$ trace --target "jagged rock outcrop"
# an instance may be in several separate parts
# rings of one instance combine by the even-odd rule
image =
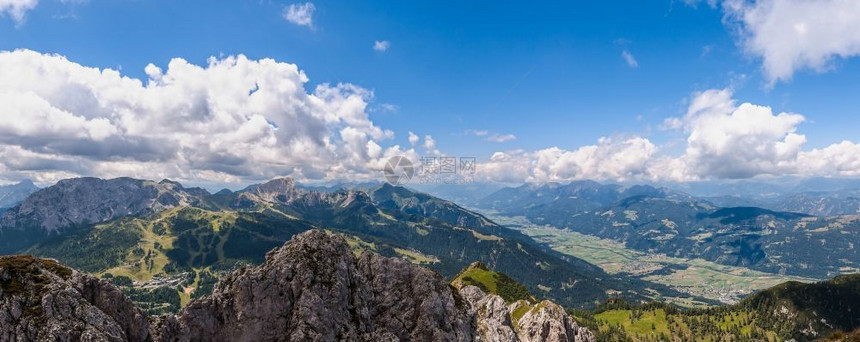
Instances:
[[[0,257],[0,341],[193,341],[494,341],[505,342],[562,341],[567,342],[594,341],[591,333],[577,325],[559,306],[547,301],[532,305],[524,301],[509,305],[499,296],[485,293],[475,286],[466,286],[459,290],[452,286],[438,273],[397,258],[388,258],[366,251],[357,258],[343,237],[316,230],[297,235],[282,247],[270,251],[261,265],[241,268],[222,278],[209,296],[193,301],[178,314],[147,318],[111,284],[67,268],[51,260],[24,256]],[[521,316],[515,318],[518,305],[529,305]]]
[[[508,342],[519,341],[519,339],[513,325],[510,312],[504,300],[499,295],[488,295],[477,287],[469,285],[460,289],[461,294],[472,306],[476,324],[476,340],[484,342]]]
[[[578,326],[574,320],[566,313],[562,307],[550,301],[544,300],[530,308],[516,323],[516,329],[522,342],[575,342],[595,341],[594,335],[590,331],[583,327]],[[510,312],[514,312],[517,308],[512,306]],[[524,305],[522,302],[518,305]]]
[[[477,287],[469,285],[461,288],[460,293],[470,304],[473,309],[477,326],[476,333],[476,340],[487,342],[592,342],[596,340],[592,332],[585,328],[580,326],[558,305],[550,301],[545,300],[535,304],[520,300],[508,305],[500,296],[493,294],[487,294]]]
[[[283,247],[270,252],[262,265],[240,269],[221,280],[210,297],[190,303],[177,317],[161,316],[154,329],[157,339],[165,341],[266,341],[279,340],[302,341],[473,341],[473,328],[468,306],[440,275],[402,260],[365,253],[357,259],[343,238],[318,231],[309,231],[296,236]]]
[[[145,315],[114,286],[106,282],[72,270],[51,260],[34,258],[30,256],[0,256],[0,342],[15,341],[149,341],[149,324]]]

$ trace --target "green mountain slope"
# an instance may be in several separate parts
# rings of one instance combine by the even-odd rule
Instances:
[[[592,312],[576,311],[577,319],[596,332],[599,341],[661,341],[668,340],[701,341],[807,341],[841,336],[860,327],[860,274],[841,276],[823,282],[808,284],[789,282],[764,290],[742,301],[736,305],[685,311],[660,303],[637,306],[618,300],[605,303]]]
[[[513,279],[502,273],[491,270],[485,265],[478,262],[474,262],[461,272],[452,280],[452,284],[458,288],[469,285],[476,286],[486,293],[494,294],[498,295],[508,303],[514,302],[518,300],[525,300],[533,303],[538,300],[529,292],[527,288]]]

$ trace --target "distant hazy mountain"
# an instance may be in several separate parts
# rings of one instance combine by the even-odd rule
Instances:
[[[0,186],[0,208],[10,208],[18,204],[31,194],[39,190],[39,188],[31,180],[25,180],[16,184]]]
[[[804,192],[786,195],[773,202],[764,204],[765,207],[771,208],[777,210],[804,213],[819,216],[853,215],[860,214],[860,190],[855,189],[853,190],[843,190],[828,192]]]
[[[825,192],[804,192],[787,194],[772,198],[762,199],[755,199],[737,196],[700,197],[701,199],[722,207],[748,206],[760,207],[778,211],[797,212],[817,216],[860,215],[860,190],[840,190]]]
[[[546,210],[565,215],[572,215],[582,211],[598,208],[632,196],[646,195],[658,197],[677,198],[692,198],[689,195],[666,188],[658,188],[646,185],[625,186],[614,184],[603,185],[597,182],[585,180],[587,181],[576,181],[565,184],[554,183],[540,184],[526,184],[518,187],[504,188],[489,195],[479,202],[480,207],[497,210],[505,213],[516,214]]]
[[[474,206],[478,204],[480,200],[493,193],[505,187],[497,183],[477,182],[472,183],[456,184],[427,184],[411,183],[406,185],[406,187],[430,194],[436,197],[452,201],[465,206]]]
[[[666,186],[692,194],[715,205],[724,207],[741,206],[756,206],[778,211],[788,211],[820,216],[850,215],[860,213],[860,179],[836,178],[816,178],[800,179],[786,178],[778,180],[758,181],[754,180],[697,182],[680,184],[671,184]]]

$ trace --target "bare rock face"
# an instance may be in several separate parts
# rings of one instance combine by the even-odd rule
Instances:
[[[51,260],[39,259],[29,256],[0,257],[0,342],[13,341],[150,341],[147,317],[121,294],[117,288],[108,283],[74,271]]]
[[[104,222],[122,216],[147,214],[178,206],[188,205],[194,197],[200,195],[200,189],[186,189],[177,183],[165,180],[159,183],[128,178],[119,178],[107,180],[95,178],[75,178],[60,181],[55,185],[38,191],[28,197],[19,205],[4,213],[0,219],[0,229],[8,229],[38,226],[48,232],[53,232],[80,225]]]
[[[465,286],[460,289],[461,295],[470,303],[473,309],[476,326],[476,340],[484,342],[591,342],[596,341],[593,333],[583,327],[578,326],[574,320],[558,305],[546,300],[536,304],[531,303],[521,300],[508,305],[500,296],[493,294],[486,294],[476,286]]]
[[[550,301],[544,300],[527,311],[517,322],[517,331],[522,342],[576,342],[595,341],[594,335],[590,331],[583,327],[578,326],[572,318],[558,305]]]
[[[489,296],[476,286],[469,285],[461,288],[460,291],[461,295],[472,305],[476,324],[476,340],[484,342],[510,342],[519,341],[517,334],[513,327],[509,310],[505,302],[500,296],[491,294]]]
[[[220,281],[210,297],[190,303],[177,317],[163,316],[154,324],[153,333],[161,341],[472,341],[473,331],[467,305],[440,275],[402,260],[382,257],[367,252],[357,259],[343,238],[318,231],[310,231],[296,236],[284,246],[269,253],[263,265],[238,270]]]
[[[277,178],[262,184],[257,184],[249,186],[240,192],[256,196],[260,200],[268,202],[275,202],[288,203],[295,200],[305,193],[305,192],[297,188],[294,180],[290,177],[286,177],[282,178]]]

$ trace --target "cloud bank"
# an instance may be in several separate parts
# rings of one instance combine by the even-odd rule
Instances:
[[[198,66],[178,58],[170,61],[165,70],[151,64],[145,68],[148,79],[144,81],[121,76],[119,71],[82,66],[61,56],[44,54],[28,50],[0,52],[0,103],[4,104],[0,122],[0,174],[23,176],[46,182],[77,175],[93,175],[105,177],[127,176],[221,182],[261,179],[282,175],[292,175],[304,179],[365,179],[383,167],[385,159],[394,155],[405,155],[417,159],[416,151],[395,145],[383,147],[382,143],[394,137],[394,133],[376,126],[369,118],[367,108],[372,92],[351,84],[321,84],[311,91],[304,89],[309,78],[295,65],[267,59],[251,60],[242,55],[220,59],[210,58],[206,66]]]
[[[737,104],[730,89],[712,89],[693,94],[686,114],[682,117],[666,118],[663,128],[682,132],[686,137],[686,146],[682,155],[672,155],[646,138],[637,136],[599,138],[596,144],[569,150],[554,147],[528,152],[520,151],[496,152],[481,168],[484,179],[507,182],[558,182],[585,179],[621,181],[675,181],[680,182],[713,179],[735,179],[765,176],[860,176],[860,144],[847,140],[824,148],[805,151],[806,137],[798,132],[798,126],[806,120],[803,115],[792,113],[774,113],[770,107],[747,103]]]

